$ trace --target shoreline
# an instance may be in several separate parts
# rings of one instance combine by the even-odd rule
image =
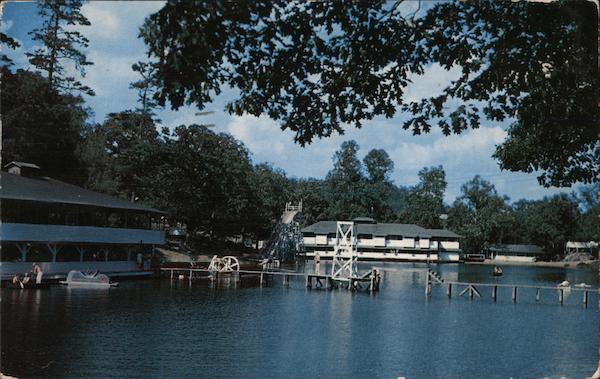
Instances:
[[[520,262],[502,261],[498,261],[487,259],[482,262],[464,262],[465,264],[472,265],[486,265],[509,266],[522,266],[541,267],[556,268],[579,269],[598,269],[599,261],[597,260],[587,261],[561,262]]]

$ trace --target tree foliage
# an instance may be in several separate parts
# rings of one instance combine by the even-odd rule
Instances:
[[[81,136],[86,123],[88,112],[81,97],[61,93],[50,87],[47,80],[38,74],[21,70],[12,72],[6,68],[2,68],[1,92],[2,140],[2,162],[19,161],[31,162],[40,166],[44,175],[76,184],[83,184],[86,180],[86,171],[79,157],[78,152],[81,145]]]
[[[68,91],[76,90],[89,95],[94,95],[93,90],[79,81],[73,76],[69,74],[69,67],[65,65],[65,60],[72,64],[83,77],[85,73],[85,67],[92,64],[81,50],[88,47],[89,40],[81,33],[72,27],[77,26],[85,26],[90,25],[89,21],[81,12],[82,0],[43,0],[38,3],[38,14],[43,20],[42,26],[29,33],[33,40],[43,45],[30,53],[26,53],[31,64],[38,69],[46,72],[49,83],[52,88]]]
[[[363,161],[368,177],[369,181],[373,183],[382,182],[386,182],[390,180],[390,176],[394,168],[394,163],[384,149],[372,149],[365,157]]]
[[[20,45],[17,41],[6,34],[1,32],[0,33],[0,46],[4,45],[11,49],[15,49],[19,47],[20,47]],[[0,65],[4,67],[8,67],[13,65],[12,60],[5,54],[0,54]]]
[[[494,185],[484,180],[480,176],[476,176],[461,187],[462,195],[456,199],[449,211],[449,225],[451,229],[464,236],[463,250],[470,253],[478,253],[491,243],[506,242],[502,234],[507,230],[506,226],[510,223],[509,209],[506,198],[498,195]]]
[[[444,226],[440,217],[445,212],[444,199],[444,195],[447,185],[445,178],[445,172],[442,166],[437,167],[423,168],[419,173],[420,183],[409,190],[407,201],[408,205],[399,215],[399,220],[405,223],[413,223],[428,228],[440,228]]]
[[[134,111],[125,111],[109,114],[104,122],[100,125],[89,129],[86,136],[86,144],[83,150],[84,156],[90,171],[88,186],[94,189],[107,191],[133,201],[141,197],[148,182],[148,172],[152,172],[158,163],[158,134],[155,123],[147,114]]]
[[[530,172],[541,169],[540,181],[545,184],[564,185],[579,181],[590,182],[599,171],[598,117],[599,81],[596,58],[597,11],[594,4],[582,2],[469,2],[456,0],[434,4],[422,13],[407,12],[402,1],[349,2],[186,2],[170,1],[159,11],[148,18],[141,31],[150,55],[158,60],[156,75],[158,102],[177,108],[185,104],[195,104],[202,108],[227,86],[235,87],[240,94],[226,106],[234,114],[266,115],[281,122],[282,129],[292,129],[299,144],[309,143],[315,138],[343,132],[343,124],[361,127],[364,121],[378,116],[393,117],[399,110],[411,114],[403,126],[417,134],[429,131],[436,123],[446,135],[481,126],[481,116],[493,121],[515,121],[509,126],[507,139],[499,145],[495,154],[504,169]],[[405,89],[415,75],[421,75],[433,63],[448,69],[458,66],[462,74],[437,94],[415,101],[405,98]]]

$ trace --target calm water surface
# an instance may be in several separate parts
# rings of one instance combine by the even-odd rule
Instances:
[[[573,291],[565,296],[565,306],[559,306],[556,293],[542,291],[542,303],[535,304],[535,290],[520,290],[517,304],[512,304],[510,289],[499,289],[497,303],[492,302],[489,289],[482,289],[482,299],[446,298],[444,287],[434,287],[430,300],[424,297],[424,273],[405,269],[426,267],[418,264],[369,264],[365,268],[375,265],[386,269],[380,293],[373,295],[344,291],[306,290],[303,280],[292,281],[287,290],[279,280],[265,288],[254,287],[209,289],[207,282],[199,281],[189,287],[186,281],[171,283],[169,279],[122,282],[118,288],[102,291],[54,287],[50,290],[24,291],[2,290],[1,368],[3,373],[21,377],[177,377],[312,378],[319,377],[398,378],[557,378],[563,376],[574,378],[590,376],[597,366],[600,329],[597,294],[591,294],[589,309],[583,309],[581,293]],[[597,271],[507,267],[500,283],[554,285],[564,280],[574,283],[584,282],[598,286]],[[494,282],[490,266],[434,265],[448,281]]]

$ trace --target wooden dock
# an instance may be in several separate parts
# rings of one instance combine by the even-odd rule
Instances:
[[[380,286],[381,276],[377,269],[373,269],[360,276],[348,278],[335,278],[328,274],[323,274],[312,272],[301,272],[282,270],[250,270],[242,269],[233,271],[219,272],[212,271],[204,268],[161,268],[160,270],[169,274],[172,280],[181,275],[191,283],[193,279],[206,279],[214,282],[220,279],[225,278],[233,279],[234,282],[239,283],[244,276],[258,278],[261,287],[273,281],[274,278],[281,278],[284,287],[289,287],[291,278],[303,278],[305,283],[306,288],[324,288],[330,290],[340,288],[344,288],[356,291],[363,288],[361,284],[367,284],[366,288],[370,293],[378,291]]]
[[[564,304],[565,293],[570,293],[577,292],[581,293],[582,303],[586,309],[588,306],[590,293],[596,293],[600,299],[600,288],[569,286],[547,286],[514,284],[484,283],[475,283],[452,281],[445,281],[434,271],[428,270],[425,292],[426,298],[431,295],[433,285],[446,286],[446,294],[448,298],[452,298],[453,294],[453,289],[460,290],[458,297],[467,295],[472,299],[475,297],[482,298],[482,288],[488,288],[493,302],[496,302],[498,297],[498,288],[511,288],[511,299],[513,303],[517,303],[519,289],[535,290],[535,302],[541,302],[542,298],[542,291],[547,292],[552,291],[557,299],[560,305]],[[600,306],[600,300],[598,305]]]

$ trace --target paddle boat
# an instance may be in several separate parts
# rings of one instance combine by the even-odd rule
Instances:
[[[79,271],[71,270],[68,275],[66,281],[60,281],[60,284],[67,285],[70,287],[100,288],[108,288],[113,287],[118,285],[118,283],[111,282],[109,277],[105,274],[101,274],[97,271],[88,273],[86,273]]]
[[[493,272],[493,276],[501,276],[503,275],[503,271],[501,267],[497,266],[495,266]]]

